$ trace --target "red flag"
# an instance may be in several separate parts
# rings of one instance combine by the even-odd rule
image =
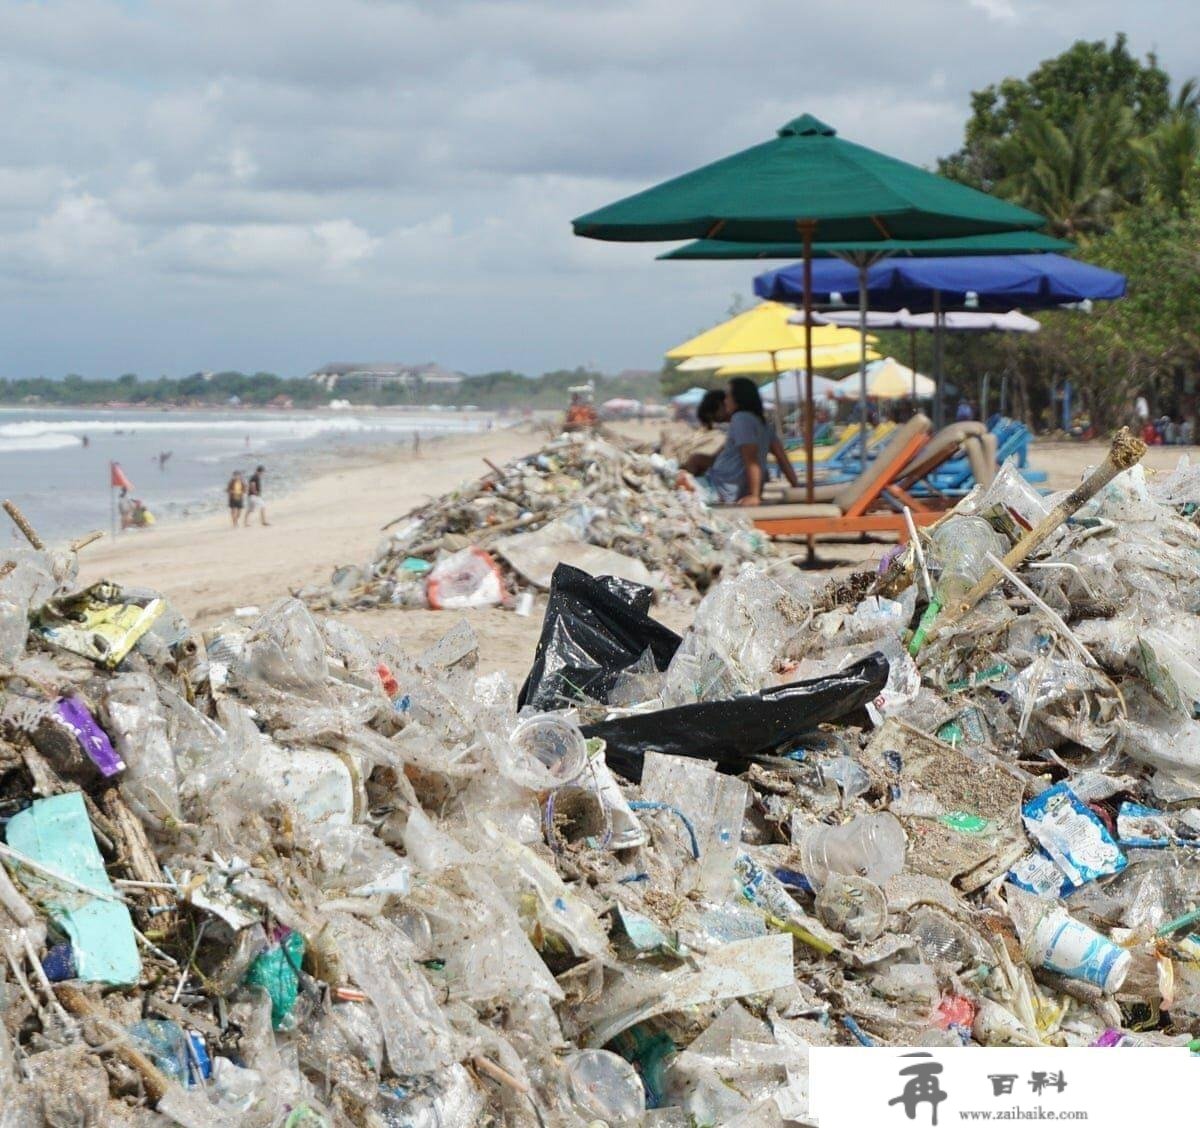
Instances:
[[[134,490],[133,483],[128,479],[118,462],[110,462],[110,484],[111,488],[123,488],[127,490]]]

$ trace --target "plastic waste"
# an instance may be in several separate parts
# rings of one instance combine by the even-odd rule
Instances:
[[[429,605],[433,610],[458,610],[498,605],[504,598],[504,586],[502,574],[489,554],[475,547],[468,547],[438,562],[429,573],[426,583],[426,593]]]
[[[640,780],[645,753],[651,749],[670,755],[715,761],[722,771],[741,772],[753,757],[768,753],[827,722],[850,715],[875,697],[887,682],[888,664],[882,656],[874,655],[826,677],[779,686],[756,694],[722,701],[706,702],[612,719],[583,727],[584,735],[604,739],[606,762],[626,779]]]
[[[1007,550],[1008,544],[982,517],[954,516],[939,524],[932,533],[929,554],[930,563],[938,569],[936,588],[938,600],[943,607],[955,604],[980,580],[990,567],[987,557],[989,553],[1002,557]]]
[[[299,995],[299,980],[305,949],[305,941],[300,933],[282,927],[274,937],[269,948],[254,959],[244,978],[248,985],[264,988],[271,1000],[271,1020],[275,1029],[286,1028]]]
[[[90,825],[81,792],[71,792],[39,800],[10,819],[5,830],[7,844],[16,855],[6,854],[5,863],[34,889],[54,921],[70,941],[74,965],[81,980],[119,986],[137,983],[142,970],[130,912],[110,883]],[[31,864],[23,867],[20,858],[29,859]]]
[[[586,699],[605,703],[623,670],[636,665],[649,650],[658,669],[665,669],[678,647],[679,637],[647,615],[653,592],[646,587],[610,577],[595,577],[564,564],[556,567],[541,631],[531,669],[517,699],[520,707],[531,706],[540,709],[559,709]]]
[[[858,816],[841,826],[814,825],[806,829],[798,843],[805,876],[819,889],[835,874],[861,876],[878,885],[904,870],[907,839],[903,827],[898,819],[887,811]]]
[[[589,1118],[595,1118],[612,1125],[637,1124],[646,1110],[645,1096],[641,1080],[631,1064],[614,1053],[599,1049],[575,1051],[564,1060],[564,1070],[571,1099],[578,1113]]]

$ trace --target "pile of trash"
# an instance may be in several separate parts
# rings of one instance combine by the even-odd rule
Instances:
[[[418,655],[282,599],[252,624],[228,622],[198,636],[156,593],[104,584],[73,592],[74,556],[34,546],[0,555],[0,1122],[210,1126],[773,1125],[807,1118],[809,1047],[833,1045],[1185,1045],[1200,1021],[1200,527],[1200,469],[1146,481],[1132,448],[1067,496],[1042,499],[1011,470],[965,500],[915,545],[888,553],[878,570],[828,582],[785,564],[747,564],[712,587],[682,638],[649,618],[650,588],[560,564],[527,681],[475,674],[477,641],[466,620]]]
[[[491,469],[485,477],[432,501],[384,527],[388,535],[370,564],[338,567],[329,584],[300,592],[300,596],[316,610],[383,606],[458,610],[504,604],[529,614],[535,594],[548,591],[554,566],[562,561],[594,574],[613,575],[653,588],[659,597],[694,603],[725,569],[774,554],[771,542],[737,514],[712,510],[695,492],[677,489],[678,464],[670,458],[625,449],[610,437],[565,433],[535,453]]]

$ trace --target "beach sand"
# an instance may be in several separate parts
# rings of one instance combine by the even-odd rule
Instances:
[[[406,444],[391,450],[374,449],[347,458],[345,466],[324,472],[277,500],[267,487],[269,526],[232,529],[226,513],[167,523],[93,544],[81,554],[81,580],[87,584],[103,579],[159,590],[198,628],[208,627],[243,606],[266,607],[291,591],[327,580],[337,565],[370,561],[382,536],[379,527],[429,499],[487,472],[484,457],[498,464],[538,449],[546,434],[528,423],[515,429],[451,438],[427,445],[416,459]],[[504,670],[519,681],[529,667],[540,628],[544,599],[527,618],[502,609],[473,612],[468,616],[480,639],[480,672]],[[340,613],[338,617],[373,637],[395,636],[412,651],[436,641],[456,620],[452,613],[408,610],[374,610]],[[1063,489],[1077,482],[1084,469],[1103,460],[1106,444],[1040,443],[1033,446],[1032,463],[1049,473],[1048,488]],[[878,558],[888,547],[884,542],[825,544],[819,555],[843,568]],[[1196,459],[1197,448],[1159,448],[1150,450],[1144,464],[1153,471],[1173,468],[1183,452]],[[692,609],[668,604],[655,614],[675,631],[690,623]],[[629,436],[648,439],[660,433],[658,425],[623,425]]]

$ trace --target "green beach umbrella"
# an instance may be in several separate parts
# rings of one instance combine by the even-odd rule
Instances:
[[[838,257],[857,263],[862,255],[878,258],[888,256],[943,257],[989,254],[1060,253],[1074,249],[1072,243],[1034,231],[1017,231],[955,238],[920,240],[882,240],[865,243],[861,241],[815,242],[810,251],[813,258]],[[718,239],[703,239],[691,242],[658,255],[658,260],[733,260],[800,259],[804,252],[803,244],[798,241],[783,243],[742,243]]]
[[[802,115],[781,128],[775,138],[578,217],[572,222],[575,235],[609,241],[665,241],[691,239],[719,239],[742,243],[784,243],[799,240],[806,268],[810,267],[814,242],[868,242],[944,238],[1038,229],[1045,225],[1044,217],[837,136],[835,130],[811,115]],[[808,497],[813,497],[812,412],[808,410],[805,428]],[[805,333],[811,334],[811,285],[805,284]]]

